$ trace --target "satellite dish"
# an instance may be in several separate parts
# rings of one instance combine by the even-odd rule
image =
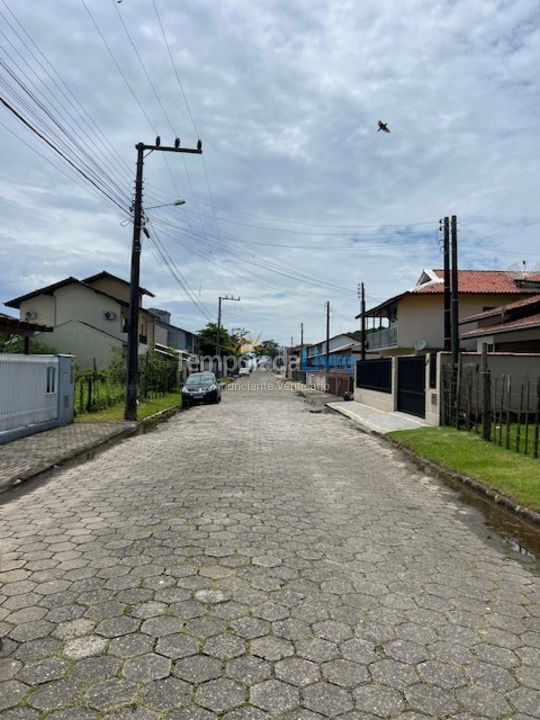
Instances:
[[[417,339],[414,344],[414,348],[416,351],[420,351],[426,348],[427,344],[426,340],[424,339]]]
[[[521,280],[526,279],[527,275],[527,265],[525,260],[513,263],[505,270],[506,274],[513,280]]]

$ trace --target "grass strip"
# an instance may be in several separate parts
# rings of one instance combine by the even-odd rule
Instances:
[[[177,391],[142,402],[138,405],[137,412],[138,419],[142,420],[156,413],[182,403],[181,391]],[[122,402],[96,412],[78,414],[75,419],[75,422],[82,423],[119,423],[124,422],[124,402]]]
[[[493,443],[484,441],[475,433],[447,427],[432,427],[388,433],[393,440],[433,462],[450,470],[476,479],[488,486],[511,498],[518,503],[534,510],[540,511],[540,461],[499,447]]]

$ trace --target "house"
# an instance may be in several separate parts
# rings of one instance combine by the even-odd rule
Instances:
[[[368,339],[370,352],[377,351],[380,357],[357,363],[354,398],[359,402],[384,411],[399,411],[424,418],[429,424],[439,425],[441,410],[441,368],[450,361],[448,353],[441,352],[444,347],[444,282],[442,270],[423,270],[418,282],[414,287],[387,300],[368,311],[364,316],[372,321]],[[461,270],[458,274],[459,317],[463,320],[467,318],[483,316],[505,306],[516,304],[538,295],[540,288],[540,275],[531,273],[515,274],[504,271]],[[461,349],[465,351],[477,351],[477,337],[464,333],[461,337]]]
[[[8,336],[9,342],[14,337],[18,336],[24,338],[24,354],[29,354],[31,349],[30,340],[35,334],[46,332],[52,332],[54,328],[25,321],[0,313],[0,334]]]
[[[110,273],[104,271],[80,280],[72,276],[8,301],[5,305],[19,310],[21,321],[36,323],[54,328],[47,340],[59,353],[70,353],[76,356],[76,364],[81,368],[88,368],[94,365],[98,368],[106,367],[121,356],[127,344],[127,329],[130,288],[130,283]],[[144,353],[154,348],[154,316],[141,306],[143,295],[154,296],[151,292],[141,287],[139,291],[140,312],[139,317],[139,352]]]
[[[356,361],[359,357],[358,346],[358,333],[354,332],[349,334],[343,333],[330,337],[327,351],[327,343],[326,339],[307,347],[301,368],[306,372],[306,384],[329,393],[341,396],[346,392],[354,392],[354,378]]]
[[[154,308],[149,308],[148,311],[154,318],[154,338],[156,347],[160,346],[164,346],[191,354],[199,354],[200,337],[196,334],[171,324],[171,313],[165,310]]]
[[[476,350],[480,352],[484,343],[488,345],[488,352],[540,353],[540,293],[531,297],[463,318],[460,322],[461,327],[474,324],[474,328],[462,331],[460,335],[462,342],[476,341]]]
[[[421,351],[439,350],[444,347],[443,297],[444,293],[443,269],[424,269],[415,287],[386,300],[365,313],[366,323],[372,322],[368,339],[370,352],[377,350],[380,356],[406,355]],[[492,270],[459,270],[458,275],[459,301],[459,317],[463,318],[490,310],[494,308],[538,294],[540,287],[540,275],[526,274],[520,277],[506,271]],[[470,338],[464,338],[464,349],[475,347],[476,343]]]

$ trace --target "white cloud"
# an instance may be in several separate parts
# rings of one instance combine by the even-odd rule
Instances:
[[[215,315],[218,295],[233,291],[244,299],[227,310],[231,321],[287,342],[304,321],[308,341],[324,336],[324,300],[332,300],[334,330],[353,329],[357,310],[356,283],[364,281],[373,303],[413,284],[423,267],[441,265],[436,233],[440,215],[459,214],[462,265],[473,267],[505,267],[520,259],[539,261],[537,200],[540,156],[537,122],[540,16],[536,0],[498,0],[490,3],[432,0],[357,2],[347,0],[256,3],[245,0],[193,0],[180,6],[158,0],[167,34],[205,148],[204,158],[218,217],[233,219],[238,225],[213,220],[202,158],[151,155],[145,165],[147,205],[187,196],[188,206],[155,212],[153,217],[183,226],[192,233],[161,236],[197,298]],[[0,295],[4,300],[69,274],[82,276],[105,268],[128,277],[130,227],[120,227],[121,214],[82,190],[0,128],[3,151],[3,183],[0,187],[0,256],[7,271],[0,280]],[[136,141],[152,141],[155,129],[167,143],[172,133],[119,22],[114,4],[86,0],[151,121],[150,127],[106,51],[82,5],[64,0],[28,4],[7,2],[123,158],[121,174],[127,198],[132,192]],[[174,76],[150,0],[125,0],[119,7],[174,127],[186,146],[198,139]],[[157,294],[153,303],[172,309],[176,323],[197,330],[204,322],[145,240],[142,283]],[[357,226],[349,235],[314,235],[315,226],[267,222],[252,215],[324,225]],[[43,153],[50,153],[4,111],[0,120]],[[84,121],[77,126],[90,151],[102,154]],[[59,92],[33,60],[32,71],[47,82],[45,93]],[[378,118],[390,122],[391,135],[375,132]],[[310,276],[319,288],[298,279],[298,273]],[[270,263],[293,278],[268,272]],[[18,50],[21,42],[8,30]]]

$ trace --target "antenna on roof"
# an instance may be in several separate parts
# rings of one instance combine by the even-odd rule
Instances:
[[[527,264],[525,259],[520,262],[516,262],[510,265],[505,271],[508,276],[513,280],[522,280],[526,279],[529,274],[527,271]]]

